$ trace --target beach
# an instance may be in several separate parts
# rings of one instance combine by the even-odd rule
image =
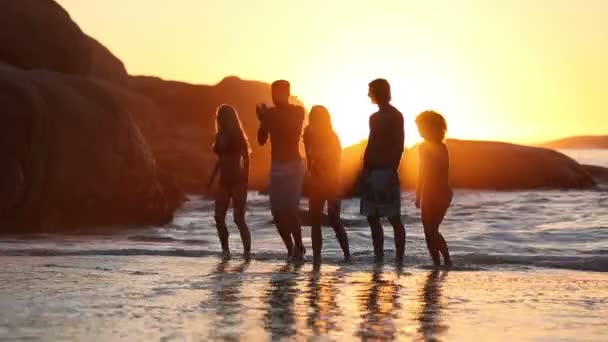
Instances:
[[[382,265],[374,264],[369,229],[364,219],[358,215],[358,199],[344,201],[343,216],[353,251],[353,263],[344,263],[332,229],[324,229],[324,263],[317,269],[311,263],[310,228],[304,227],[305,245],[309,252],[303,265],[286,264],[282,246],[267,210],[267,196],[250,193],[247,218],[252,232],[254,258],[247,264],[242,258],[238,232],[230,221],[232,260],[222,261],[212,216],[213,201],[192,195],[170,225],[118,229],[98,229],[66,235],[50,234],[10,235],[0,239],[0,340],[166,340],[256,340],[347,340],[538,341],[559,340],[604,341],[608,335],[608,189],[601,186],[589,190],[504,192],[456,190],[453,205],[442,228],[456,265],[450,270],[433,271],[411,192],[403,193],[402,203],[407,235],[406,259],[402,267],[395,266],[392,230],[385,224],[387,261]],[[579,151],[573,156],[598,165],[608,165],[605,153]]]
[[[473,340],[570,340],[603,341],[608,333],[605,318],[608,313],[608,279],[601,273],[516,267],[473,270],[436,271],[417,269],[396,269],[391,265],[383,266],[329,264],[315,271],[309,263],[300,268],[277,261],[253,261],[247,264],[237,259],[227,262],[215,258],[86,256],[82,257],[5,257],[0,277],[2,309],[0,319],[0,336],[4,340],[241,340],[336,340],[371,339],[468,341]]]

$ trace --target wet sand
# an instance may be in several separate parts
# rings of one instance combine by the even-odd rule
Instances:
[[[0,275],[0,340],[245,340],[256,341],[279,340],[443,340],[447,341],[484,340],[510,341],[559,340],[604,341],[608,335],[608,278],[602,273],[519,267],[438,271],[416,268],[395,268],[392,264],[376,265],[363,263],[322,265],[318,270],[310,264],[298,266],[270,260],[253,260],[247,263],[236,257],[227,262],[214,257],[191,257],[133,256],[128,258],[112,256],[76,256],[34,257],[2,256]]]

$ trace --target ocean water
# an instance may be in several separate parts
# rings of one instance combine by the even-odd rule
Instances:
[[[456,190],[454,202],[441,229],[449,245],[456,266],[452,270],[432,271],[412,193],[403,193],[403,211],[407,234],[406,261],[401,268],[392,263],[393,239],[388,224],[385,229],[387,262],[383,265],[374,265],[369,229],[364,218],[358,215],[358,200],[344,200],[343,216],[354,256],[352,263],[343,263],[339,247],[330,228],[324,230],[324,264],[318,269],[309,264],[295,265],[285,263],[283,248],[269,215],[266,196],[250,193],[247,218],[252,233],[254,260],[245,263],[240,256],[241,247],[236,228],[230,225],[233,259],[222,261],[212,218],[213,202],[193,195],[169,226],[136,228],[71,235],[0,236],[0,340],[247,340],[450,340],[608,340],[608,188],[602,186],[590,190],[497,192]],[[564,150],[569,155],[583,163],[608,166],[608,151]],[[309,228],[304,228],[305,244],[311,253]]]

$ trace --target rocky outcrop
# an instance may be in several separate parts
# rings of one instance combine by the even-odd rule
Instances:
[[[101,225],[162,222],[168,219],[183,197],[181,192],[205,192],[204,186],[215,161],[211,149],[214,133],[215,108],[223,103],[233,104],[239,111],[253,149],[251,183],[253,189],[263,189],[268,181],[270,151],[268,146],[261,148],[254,142],[258,123],[253,109],[258,102],[271,102],[269,84],[229,77],[215,86],[193,85],[147,77],[132,77],[128,75],[122,62],[99,42],[83,33],[62,7],[52,0],[0,0],[0,104],[3,109],[2,137],[0,141],[0,185],[5,196],[0,200],[0,231],[29,229],[36,230],[52,230]]]
[[[93,39],[84,34],[62,7],[52,0],[0,0],[0,61],[21,69],[46,69],[75,75],[95,77],[110,80],[114,82],[125,82],[127,74],[123,64],[104,47]]]
[[[87,36],[86,37],[90,55],[90,63],[87,75],[92,77],[106,80],[115,83],[125,85],[127,82],[129,77],[122,61],[115,56],[103,45],[93,38]]]
[[[594,180],[595,182],[599,184],[608,185],[608,168],[604,167],[597,166],[591,165],[582,165],[583,167]]]
[[[561,189],[590,187],[595,185],[594,181],[579,163],[561,153],[548,149],[525,146],[499,142],[479,141],[449,140],[447,143],[451,159],[450,171],[451,183],[458,188],[507,190],[545,188],[556,188]],[[404,158],[405,178],[407,186],[412,186],[417,180],[417,169],[418,153],[415,147]]]
[[[135,114],[135,118],[152,147],[160,168],[166,172],[175,176],[181,188],[188,192],[201,193],[206,191],[205,186],[216,158],[211,151],[215,132],[215,110],[220,105],[226,103],[234,106],[238,111],[252,148],[250,180],[251,189],[262,190],[267,186],[270,161],[270,146],[259,147],[255,138],[259,124],[255,112],[255,105],[261,102],[271,103],[270,86],[262,82],[242,80],[236,77],[227,77],[215,86],[195,85],[180,82],[168,81],[152,77],[130,77],[129,87],[152,101],[159,110],[153,114],[149,111],[142,111],[141,115]],[[299,103],[295,97],[292,102]]]
[[[39,230],[54,231],[77,227],[119,224],[159,223],[168,221],[181,201],[181,193],[172,185],[169,177],[158,173],[154,157],[134,120],[107,83],[49,71],[26,71],[0,65],[0,107],[3,111],[0,147],[0,183],[3,195],[0,199],[0,231],[17,230]]]
[[[549,148],[564,149],[608,149],[608,135],[598,136],[575,136],[549,142],[541,145],[543,147]]]
[[[563,189],[592,187],[596,183],[585,168],[570,158],[558,152],[547,149],[498,142],[480,141],[450,140],[447,142],[451,160],[450,175],[452,187],[459,188],[497,190],[507,190],[549,188]],[[365,142],[345,149],[342,169],[345,193],[351,195],[355,192],[356,181],[361,167],[361,160],[365,147]],[[404,152],[400,168],[400,175],[402,186],[407,189],[415,188],[418,177],[418,149],[417,146]]]

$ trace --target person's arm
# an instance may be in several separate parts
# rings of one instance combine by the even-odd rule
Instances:
[[[342,146],[339,136],[336,133],[335,137],[336,141],[336,157],[335,155],[336,162],[339,167],[341,167],[343,153]]]
[[[245,146],[241,153],[241,156],[243,160],[243,175],[245,178],[248,183],[249,178],[250,162],[250,156],[248,148]]]
[[[219,170],[219,162],[220,164],[219,158],[216,162],[207,185],[207,189],[208,191],[211,187],[216,177]]]
[[[265,105],[258,105],[256,108],[257,115],[260,122],[260,126],[258,130],[257,137],[258,142],[261,146],[265,145],[269,137],[268,122],[267,113],[267,109]]]
[[[424,146],[423,144],[419,144],[419,156],[418,165],[419,163],[418,172],[418,182],[416,190],[416,195],[415,204],[417,208],[420,208],[421,202],[421,195],[424,188],[426,179],[425,180],[426,174],[426,164]]]
[[[309,172],[312,172],[313,158],[311,151],[310,141],[310,137],[308,132],[306,130],[303,136],[303,141],[305,150],[306,162],[307,168]]]
[[[393,146],[391,160],[392,158],[392,166],[396,169],[398,169],[402,156],[404,149],[404,124],[403,117],[400,115],[398,119],[395,123],[395,129],[393,133],[394,134],[393,139]]]
[[[262,120],[260,123],[260,126],[258,130],[257,137],[258,142],[261,146],[265,145],[269,137],[269,132],[267,126],[266,120]]]
[[[370,160],[371,156],[370,155],[369,146],[371,145],[373,137],[372,126],[372,117],[370,117],[369,122],[369,132],[366,149],[365,150],[363,158],[363,169],[364,171],[370,168],[371,161]]]
[[[231,142],[230,143],[230,138],[225,135],[225,133],[219,134],[219,132],[216,136],[216,140],[214,145],[213,147],[213,151],[218,157],[222,154],[226,153],[227,150],[229,150]]]

